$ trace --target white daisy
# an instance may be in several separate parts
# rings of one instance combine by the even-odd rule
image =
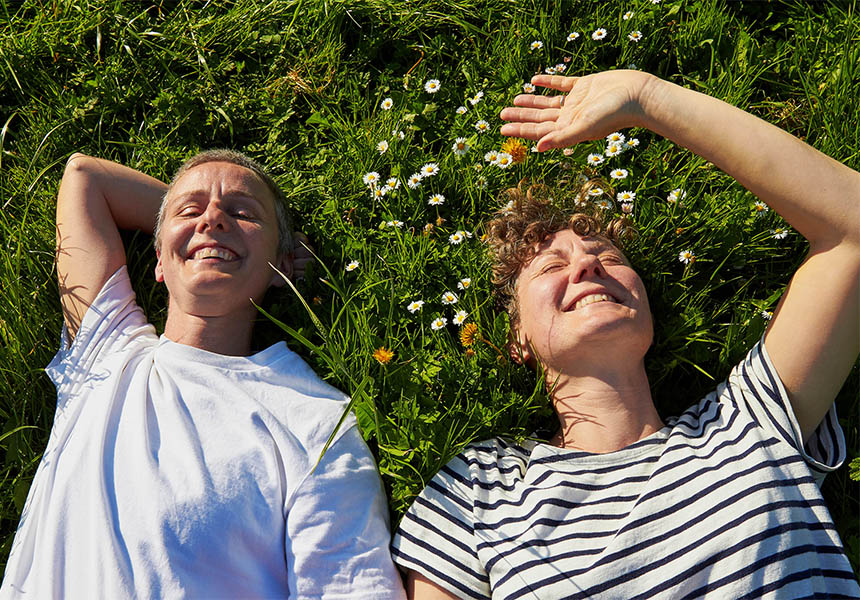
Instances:
[[[633,202],[624,202],[622,203],[621,204],[621,209],[624,214],[631,214],[633,211],[633,206],[634,206]]]
[[[591,35],[592,39],[595,40],[600,40],[606,37],[607,33],[607,30],[603,28],[597,28]]]
[[[588,155],[587,159],[587,163],[592,166],[597,166],[604,162],[604,158],[603,155],[593,153]]]
[[[389,110],[394,107],[393,106],[393,100],[390,98],[386,98],[380,103],[380,108],[384,110]]]
[[[513,160],[512,156],[508,153],[500,152],[494,164],[500,168],[505,169],[513,164]]]
[[[555,69],[557,73],[562,73],[566,70],[567,66],[562,63],[560,63],[555,65]]]
[[[628,39],[634,42],[639,42],[643,37],[641,31],[636,30],[628,34]]]
[[[574,152],[573,148],[567,147],[568,148],[564,148],[563,151],[564,156],[571,156]]]
[[[619,144],[624,142],[626,138],[622,133],[618,132],[614,132],[609,134],[606,138],[607,143],[619,143]]]
[[[420,172],[422,177],[427,177],[435,175],[439,173],[439,166],[435,163],[425,163],[421,168]]]
[[[437,92],[441,89],[441,85],[438,79],[431,79],[425,82],[424,87],[425,91],[432,94]]]
[[[468,316],[468,312],[461,310],[456,312],[454,318],[453,316],[452,322],[458,326],[460,326],[464,323]]]
[[[414,300],[407,304],[407,310],[411,313],[415,313],[421,310],[425,302],[421,300]]]
[[[407,180],[407,186],[411,189],[415,189],[420,187],[421,183],[422,175],[419,173],[413,173]]]
[[[458,302],[458,296],[454,293],[450,291],[447,291],[442,294],[441,300],[443,304],[447,305],[454,304]]]
[[[780,227],[771,230],[772,235],[774,239],[782,239],[786,238],[788,234],[788,230],[785,228]]]
[[[760,214],[769,211],[769,207],[764,202],[760,201],[756,201],[753,206],[757,214]]]
[[[536,89],[534,85],[530,83],[527,83],[523,84],[523,89],[524,93],[526,93],[530,94],[534,93]]]
[[[358,268],[359,264],[359,262],[355,260],[354,260],[350,262],[345,266],[345,271],[350,272]]]
[[[460,106],[455,110],[456,114],[461,115],[467,112],[467,110],[468,110],[466,106]]]
[[[686,192],[680,188],[676,188],[670,192],[667,196],[666,200],[671,203],[675,203],[682,200],[686,197]]]
[[[365,185],[372,188],[376,186],[379,181],[380,177],[377,172],[369,172],[364,175],[362,179]]]
[[[635,198],[636,195],[634,191],[626,191],[618,192],[616,197],[619,202],[632,202]]]
[[[772,313],[766,310],[761,310],[759,314],[763,319],[767,320],[771,320],[773,315]]]
[[[613,203],[608,197],[604,197],[595,201],[595,205],[599,208],[603,210],[610,210],[615,207]]]
[[[638,138],[631,138],[625,142],[625,147],[627,148],[631,148],[639,146],[639,142]]]
[[[489,131],[489,123],[483,119],[478,121],[475,125],[475,129],[480,133],[485,133]]]
[[[623,149],[622,144],[618,143],[611,143],[606,147],[605,152],[606,156],[613,157],[618,155],[622,153]]]
[[[390,227],[402,228],[404,224],[401,220],[397,220],[386,221],[386,225]]]
[[[476,185],[481,189],[487,189],[488,183],[487,178],[483,176],[479,176],[476,180]]]
[[[479,103],[483,97],[484,95],[484,91],[480,91],[476,93],[474,97],[468,99],[468,102],[473,106]]]
[[[660,3],[661,0],[651,0],[651,3],[655,5]]]
[[[389,144],[387,141],[383,140],[376,145],[377,150],[380,154],[384,154],[389,148]]]
[[[628,171],[624,169],[619,168],[611,171],[609,176],[613,179],[625,179],[628,175]]]
[[[544,45],[542,41],[534,40],[536,41],[531,42],[530,46],[530,50],[537,50],[541,49]]]
[[[430,326],[432,330],[437,330],[441,329],[445,327],[447,323],[447,319],[443,317],[437,317],[432,321]]]
[[[567,41],[573,41],[580,37],[579,33],[575,31],[572,31],[567,37]]]
[[[695,261],[695,256],[692,251],[688,249],[683,251],[679,253],[678,260],[685,264],[689,264]]]
[[[498,159],[499,152],[494,150],[489,150],[491,151],[486,152],[484,156],[484,160],[494,165]]]
[[[633,11],[626,11],[622,17],[623,20],[628,20],[633,17],[634,13]]]
[[[461,231],[457,231],[449,236],[449,242],[453,245],[458,245],[462,243],[465,239],[465,237]]]
[[[392,135],[397,138],[401,140],[405,139],[405,133],[402,131],[395,129],[392,131]]]
[[[371,188],[371,193],[373,198],[378,199],[383,197],[387,194],[388,190],[387,186],[383,185],[383,186]]]
[[[386,186],[389,191],[394,191],[400,188],[400,180],[395,177],[391,177],[386,182]]]
[[[459,290],[465,290],[469,288],[471,284],[471,278],[463,278],[458,282],[457,286]]]
[[[588,195],[591,196],[595,197],[604,194],[604,190],[600,187],[594,187],[589,190]]]
[[[552,75],[556,74],[556,70],[555,67],[551,66],[546,68],[545,69],[545,73],[548,74]]]
[[[441,205],[444,203],[445,199],[444,195],[438,193],[431,196],[428,201],[428,205],[435,206]]]
[[[470,147],[468,144],[467,139],[463,137],[457,137],[453,145],[452,149],[455,154],[459,156],[465,155],[469,151]]]

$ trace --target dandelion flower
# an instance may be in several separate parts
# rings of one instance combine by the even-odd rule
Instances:
[[[680,188],[676,188],[670,192],[667,196],[666,200],[671,203],[675,203],[682,200],[686,197],[686,192]]]
[[[460,339],[463,346],[468,347],[472,346],[479,338],[478,328],[475,323],[469,323],[462,327],[460,334]]]
[[[428,204],[432,206],[438,206],[443,204],[445,200],[444,195],[438,193],[431,196],[428,201]]]
[[[372,357],[378,362],[383,365],[387,364],[392,359],[394,355],[393,351],[388,349],[383,346],[377,349],[373,352]]]
[[[446,291],[441,295],[441,300],[443,304],[448,305],[454,304],[458,302],[458,296],[454,293],[450,291]]]
[[[607,143],[619,143],[619,144],[624,142],[626,138],[622,133],[618,132],[614,132],[609,134],[606,138]]]
[[[389,148],[389,144],[387,141],[383,140],[379,142],[378,143],[376,147],[377,151],[381,154],[384,154]]]
[[[469,288],[471,284],[471,278],[462,278],[458,283],[457,287],[461,290],[465,290]]]
[[[434,163],[427,163],[422,166],[420,173],[422,177],[429,177],[438,174],[439,170],[438,164]]]
[[[533,94],[536,90],[536,89],[534,85],[530,83],[526,83],[524,84],[523,85],[523,89],[524,93]]]
[[[595,166],[599,165],[605,161],[603,155],[593,153],[588,155],[587,159],[587,163],[591,166]]]
[[[769,207],[764,202],[760,201],[756,201],[753,206],[757,214],[760,214],[769,211]]]
[[[573,41],[580,37],[579,33],[575,31],[573,31],[567,36],[567,40],[568,42]]]
[[[484,95],[484,91],[480,91],[476,93],[474,97],[468,99],[469,104],[473,106],[479,103],[482,99]]]
[[[611,171],[610,174],[610,178],[618,180],[625,179],[628,175],[628,171],[624,169],[619,168]]]
[[[514,161],[512,156],[508,153],[504,152],[500,152],[494,164],[500,168],[505,169],[512,165]]]
[[[641,31],[636,30],[628,34],[628,39],[634,42],[639,42],[643,37],[643,33],[642,35]]]
[[[532,50],[532,51],[541,49],[544,45],[542,41],[541,41],[536,40],[531,42],[530,46],[530,50]]]
[[[771,230],[772,235],[774,239],[782,239],[786,238],[788,234],[788,230],[786,228],[778,227],[778,228]]]
[[[695,256],[692,251],[688,249],[683,251],[679,253],[678,260],[685,264],[689,264],[695,261]]]
[[[345,271],[350,272],[358,268],[359,266],[359,262],[355,260],[351,260],[345,267]]]
[[[445,327],[447,323],[447,318],[438,316],[431,322],[431,329],[435,331],[435,330],[439,330]]]
[[[431,79],[425,82],[424,87],[425,91],[432,94],[437,92],[441,89],[441,85],[438,79]]]
[[[380,177],[377,172],[369,172],[364,175],[362,179],[365,185],[372,188],[376,186],[379,181]]]
[[[457,137],[453,145],[452,149],[455,154],[459,156],[465,155],[469,151],[470,147],[468,144],[467,139],[463,137]]]
[[[449,243],[453,245],[458,245],[462,243],[465,239],[465,237],[461,231],[457,231],[449,236]]]
[[[383,110],[389,110],[393,108],[393,100],[389,97],[390,98],[386,98],[381,102],[380,107]]]
[[[461,115],[467,112],[467,110],[468,110],[466,106],[459,106],[455,111],[457,115]]]
[[[597,28],[591,35],[592,39],[596,41],[602,39],[606,37],[607,33],[606,29],[602,28]]]
[[[623,191],[618,193],[616,197],[619,202],[632,202],[635,198],[636,194],[631,191]]]
[[[420,187],[421,183],[422,175],[419,173],[413,173],[407,180],[407,186],[411,189],[415,189]]]
[[[424,304],[424,300],[413,300],[407,304],[407,310],[411,313],[415,313],[421,310]]]
[[[610,143],[605,150],[606,156],[613,157],[619,155],[623,150],[623,146],[619,143]]]
[[[527,149],[524,143],[520,140],[516,138],[508,138],[503,144],[501,148],[501,152],[509,154],[515,163],[520,163],[524,161],[527,155]]]
[[[628,20],[633,17],[634,13],[633,11],[626,11],[622,17],[623,20]]]
[[[386,182],[386,186],[389,191],[394,191],[400,188],[400,180],[395,177],[391,177]]]
[[[465,321],[468,316],[468,312],[461,310],[456,312],[452,320],[452,322],[458,326],[461,326]]]
[[[478,121],[475,125],[475,129],[480,133],[485,133],[489,131],[489,123],[483,119]]]

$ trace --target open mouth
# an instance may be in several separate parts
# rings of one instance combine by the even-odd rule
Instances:
[[[569,310],[576,310],[595,303],[604,302],[619,303],[619,301],[611,295],[602,293],[590,294],[579,299]]]
[[[201,260],[224,261],[228,262],[237,260],[239,256],[225,247],[204,247],[196,249],[189,257],[190,260]]]

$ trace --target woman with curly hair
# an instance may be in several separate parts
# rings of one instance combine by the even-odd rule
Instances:
[[[540,369],[558,417],[559,430],[545,442],[527,441],[520,446],[497,438],[472,445],[439,472],[408,511],[394,540],[395,561],[407,572],[407,593],[413,598],[741,598],[860,597],[858,584],[820,493],[819,480],[843,462],[847,451],[832,402],[860,351],[860,175],[781,130],[723,102],[637,71],[612,71],[575,78],[538,75],[531,82],[563,93],[556,96],[522,95],[500,115],[509,122],[501,133],[535,140],[540,151],[597,139],[624,127],[646,127],[716,164],[774,209],[809,241],[809,254],[793,277],[763,337],[717,388],[680,415],[663,421],[656,411],[643,361],[654,334],[647,295],[641,280],[619,248],[625,223],[602,224],[588,215],[557,209],[540,190],[512,192],[514,202],[490,226],[495,282],[511,318],[511,355]]]

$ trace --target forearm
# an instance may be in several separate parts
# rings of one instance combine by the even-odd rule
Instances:
[[[826,249],[843,242],[860,245],[860,174],[818,151],[782,130],[720,100],[654,78],[642,93],[643,126],[709,160],[738,181],[781,215],[810,242],[811,247]]]
[[[59,193],[58,202],[63,202],[64,197],[73,195],[79,198],[94,198],[98,201],[103,199],[118,229],[137,230],[150,234],[154,231],[157,216],[163,196],[167,189],[167,185],[159,180],[126,166],[106,160],[75,153],[69,159]]]

